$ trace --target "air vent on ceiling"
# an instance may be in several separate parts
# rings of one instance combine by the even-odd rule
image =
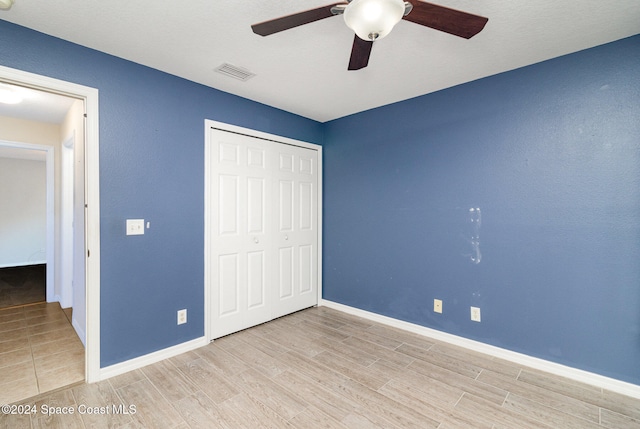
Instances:
[[[255,74],[243,68],[226,63],[224,63],[215,69],[215,71],[230,77],[243,81],[245,81],[255,76]]]

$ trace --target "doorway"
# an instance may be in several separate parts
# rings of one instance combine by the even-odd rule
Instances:
[[[66,227],[65,222],[84,224],[84,218],[75,218],[74,194],[82,193],[83,187],[65,181],[65,177],[74,177],[76,161],[72,150],[70,163],[66,163],[61,150],[70,139],[60,140],[70,129],[85,134],[81,106],[81,100],[14,85],[2,84],[3,90],[19,94],[20,98],[41,99],[42,114],[38,115],[35,109],[1,106],[0,147],[4,156],[8,152],[15,157],[1,157],[3,179],[0,192],[5,209],[0,214],[0,228],[3,238],[0,243],[0,264],[16,266],[12,269],[22,271],[32,268],[33,258],[42,263],[49,279],[38,286],[46,291],[46,299],[36,303],[27,303],[0,311],[3,357],[2,370],[5,374],[0,385],[0,402],[7,403],[25,399],[25,395],[40,394],[85,380],[84,320],[77,320],[85,311],[72,311],[86,305],[83,301],[74,303],[71,289],[65,290],[66,282],[74,283],[84,297],[84,278],[65,278],[63,267],[69,266],[73,274],[73,248],[65,249],[65,245],[74,246],[73,230]],[[80,158],[77,170],[84,170],[84,163]],[[81,256],[76,263],[83,265],[85,260]],[[76,202],[82,205],[83,197]]]
[[[99,162],[98,93],[96,89],[9,68],[0,66],[0,83],[15,85],[45,93],[50,93],[72,98],[80,101],[80,121],[83,125],[74,136],[74,148],[83,147],[82,162],[84,167],[81,176],[74,175],[74,183],[78,183],[79,176],[83,184],[81,192],[75,192],[76,196],[80,195],[79,204],[75,204],[74,219],[78,219],[78,214],[85,220],[81,234],[75,232],[73,240],[74,258],[79,258],[80,264],[74,264],[73,277],[77,279],[76,267],[82,268],[80,275],[84,282],[84,296],[70,298],[77,303],[74,309],[74,318],[78,322],[73,324],[77,333],[85,339],[85,354],[84,358],[85,380],[91,382],[100,381],[99,345],[100,341],[100,319],[99,280],[100,267],[99,170]],[[78,223],[74,221],[74,229],[77,230]],[[79,142],[81,136],[84,141],[81,146]],[[67,134],[67,138],[72,134]]]

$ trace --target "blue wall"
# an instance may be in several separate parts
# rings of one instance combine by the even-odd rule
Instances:
[[[0,20],[0,64],[6,66],[96,88],[99,92],[100,138],[101,256],[101,367],[107,366],[190,340],[204,335],[204,119],[212,119],[314,143],[322,143],[322,124],[194,83],[111,56],[35,32]],[[152,223],[144,236],[125,237],[126,218],[144,218]],[[187,307],[189,324],[176,326],[176,310]]]
[[[324,140],[324,298],[337,302],[634,383],[640,382],[640,35],[617,42],[327,123]],[[470,322],[470,306],[481,306],[482,323]],[[443,299],[444,314],[433,313],[433,298]],[[478,227],[477,207],[481,209],[481,222]]]

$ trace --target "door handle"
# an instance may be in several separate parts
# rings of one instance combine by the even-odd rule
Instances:
[[[259,243],[259,239],[256,237],[254,237],[254,243],[257,244]]]

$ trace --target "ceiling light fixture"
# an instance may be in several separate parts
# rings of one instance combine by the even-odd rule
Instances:
[[[14,2],[14,0],[0,0],[0,9],[5,10],[6,10],[10,9]]]
[[[346,25],[354,31],[359,38],[372,41],[381,39],[386,36],[407,12],[404,0],[351,0],[344,10],[344,18]]]
[[[18,104],[23,101],[23,97],[15,90],[8,86],[0,86],[0,103],[7,104]]]

